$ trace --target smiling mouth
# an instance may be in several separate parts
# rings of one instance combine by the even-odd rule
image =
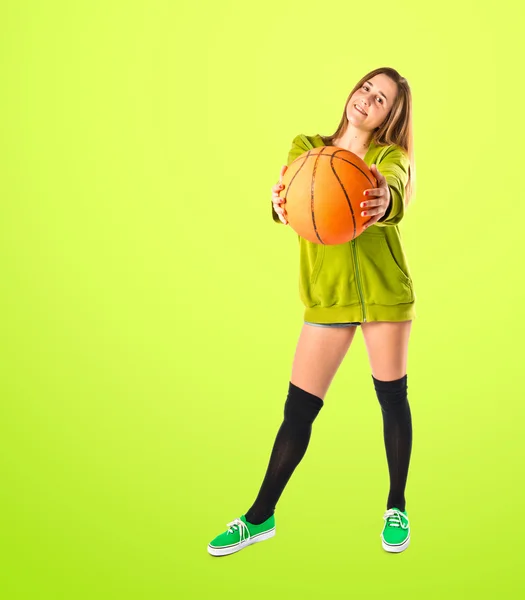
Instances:
[[[359,112],[365,116],[367,116],[367,114],[361,109],[356,105],[354,105],[354,106],[358,112]]]

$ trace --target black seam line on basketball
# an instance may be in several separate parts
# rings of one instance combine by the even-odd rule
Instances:
[[[314,164],[311,189],[311,210],[313,226],[317,237],[322,244],[324,244],[316,228],[313,206],[313,192],[315,176],[315,172],[317,167],[317,163],[320,158],[326,151],[327,146],[321,146],[317,154],[317,158]],[[352,161],[340,156],[337,156],[338,153],[346,151],[343,148],[330,155],[324,155],[331,158],[331,164],[333,172],[337,175],[333,167],[333,159],[337,158],[337,159],[352,165],[360,172],[364,175],[371,185],[374,185],[368,174]],[[301,158],[303,158],[303,162],[292,178],[288,186],[288,190],[285,195],[285,200],[291,188],[293,181],[312,153],[312,151],[318,149],[316,148],[309,151],[305,154],[292,161],[292,164]],[[355,239],[356,225],[353,209],[349,202],[354,225],[354,237]],[[340,184],[343,189],[348,203],[348,196],[346,195],[346,191],[342,185],[338,176],[337,178]]]
[[[338,160],[342,160],[347,163],[351,164],[363,174],[367,179],[371,185],[374,185],[374,183],[370,176],[357,165],[351,161],[342,157],[336,155],[340,152],[345,150],[343,148],[342,150],[338,150],[332,154],[332,158],[337,158]]]
[[[293,176],[289,183],[287,192],[286,193],[284,199],[286,200],[287,196],[290,192],[293,183],[300,170],[301,170],[308,159],[311,153],[311,149],[308,153],[304,155],[304,159],[303,162]],[[315,228],[315,219],[313,219],[314,223],[314,228],[316,232],[316,234],[321,243],[323,243],[317,232]],[[292,162],[296,162],[297,158]],[[302,157],[297,157],[300,158]]]
[[[347,201],[348,207],[349,207],[353,223],[353,234],[352,239],[356,238],[356,221],[354,212],[352,204],[349,198],[346,190],[334,167],[333,160],[334,156],[332,155],[330,163],[333,173],[337,179],[339,183]]]
[[[305,154],[304,157],[302,156],[297,158],[303,158],[303,163],[298,169],[291,179],[287,189],[285,192],[284,200],[286,200],[291,188],[293,182],[294,182],[295,178],[304,165],[308,158],[310,154],[310,152],[307,153],[309,154]],[[291,164],[295,163],[298,159],[295,159]]]
[[[324,150],[324,146],[317,155],[317,157],[314,163],[311,182],[311,213],[312,221],[315,233],[320,243],[324,244],[324,243],[319,234],[316,226],[314,208],[314,193],[315,179],[317,167],[318,162]]]
[[[326,158],[331,157],[336,158],[350,164],[360,171],[367,179],[371,185],[374,185],[374,182],[367,173],[360,168],[360,167],[350,160],[343,157],[337,156],[337,152],[338,153],[346,150],[342,149],[338,150],[331,155],[325,155]],[[322,150],[318,155],[318,156],[322,156]],[[307,157],[309,156],[312,151],[309,151]],[[317,147],[323,149],[327,147],[325,147]]]

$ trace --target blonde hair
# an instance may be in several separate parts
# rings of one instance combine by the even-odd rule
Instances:
[[[345,132],[349,122],[346,113],[348,103],[353,94],[367,81],[379,74],[384,74],[391,78],[397,85],[398,93],[385,121],[372,133],[372,141],[377,145],[382,146],[395,144],[405,150],[410,161],[409,176],[406,186],[405,207],[415,195],[415,163],[413,139],[412,102],[411,91],[407,80],[394,69],[389,67],[382,67],[367,73],[355,86],[348,96],[340,123],[334,134],[327,136],[321,136],[327,146],[332,145],[334,139],[338,138]]]

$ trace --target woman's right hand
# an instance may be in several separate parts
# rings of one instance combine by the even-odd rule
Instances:
[[[283,224],[287,225],[288,223],[285,218],[287,212],[284,210],[284,206],[281,207],[286,201],[278,195],[283,188],[284,190],[284,186],[282,183],[282,177],[287,170],[287,166],[283,165],[280,175],[279,183],[272,187],[272,201],[273,207],[279,218]]]

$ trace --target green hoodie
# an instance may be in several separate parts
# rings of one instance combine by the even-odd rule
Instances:
[[[405,186],[408,179],[409,159],[405,151],[396,145],[379,146],[372,142],[364,158],[365,163],[370,166],[375,163],[379,171],[385,177],[391,191],[391,204],[383,218],[351,241],[343,244],[329,245],[312,243],[299,236],[300,260],[300,278],[299,285],[300,297],[305,307],[304,320],[317,323],[363,322],[380,321],[401,321],[414,319],[416,298],[398,226],[405,212]],[[305,152],[313,148],[326,145],[320,135],[308,136],[300,134],[294,138],[288,157],[288,165]],[[274,210],[272,205],[272,214],[274,222],[282,224]]]

